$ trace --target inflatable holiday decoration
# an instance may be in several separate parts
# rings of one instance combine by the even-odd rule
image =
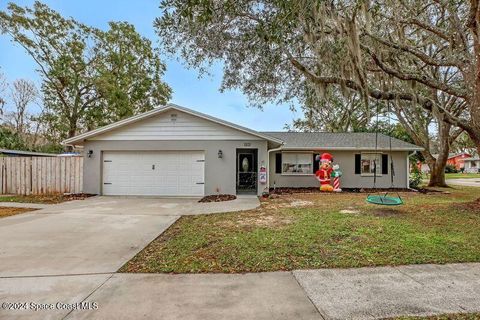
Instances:
[[[332,171],[331,177],[333,177],[333,191],[336,192],[341,192],[342,190],[340,187],[340,177],[342,176],[342,172],[339,170],[339,166],[340,165],[336,164],[332,166],[333,170],[333,173]]]
[[[333,158],[331,154],[327,153],[323,153],[320,157],[320,161],[319,168],[315,174],[317,179],[320,181],[320,191],[328,192],[332,192],[334,189],[330,183],[331,181],[331,175],[333,171],[332,164]]]

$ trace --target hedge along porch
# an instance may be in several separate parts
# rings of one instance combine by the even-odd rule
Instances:
[[[395,188],[408,188],[408,153],[423,149],[393,138],[392,151],[388,153],[388,136],[379,135],[378,153],[375,153],[375,133],[335,133],[259,132],[179,106],[171,104],[65,140],[65,144],[84,147],[84,192],[108,195],[200,196],[220,193],[233,194],[260,194],[272,187],[319,187],[314,174],[318,162],[314,161],[315,153],[330,152],[343,171],[342,186],[350,188],[370,188],[373,184],[373,160],[376,156],[380,165],[390,154],[396,163]],[[389,175],[384,173],[388,166],[377,165],[378,187],[390,186]]]

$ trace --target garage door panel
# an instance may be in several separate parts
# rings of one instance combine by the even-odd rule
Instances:
[[[193,151],[167,152],[158,151],[160,152],[104,152],[103,173],[103,194],[108,195],[150,195],[173,196],[204,196],[204,185],[199,183],[204,183],[204,161],[205,157],[203,152]]]

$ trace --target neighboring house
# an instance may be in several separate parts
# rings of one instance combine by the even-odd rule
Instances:
[[[454,166],[457,170],[461,170],[461,168],[464,168],[464,161],[467,157],[468,158],[472,157],[472,155],[468,153],[463,152],[461,153],[450,153],[447,161],[447,165],[450,165]]]
[[[408,157],[411,152],[424,149],[409,143],[392,138],[391,154],[388,136],[378,134],[378,148],[375,152],[375,133],[306,133],[284,132],[259,132],[173,104],[165,106],[68,139],[63,143],[74,146],[84,146],[84,193],[113,195],[200,196],[219,193],[234,194],[259,194],[271,187],[318,187],[319,183],[313,174],[318,166],[315,155],[324,152],[330,152],[343,173],[341,180],[343,188],[361,188],[373,186],[373,160],[377,158],[377,187],[391,187],[389,164],[390,156],[394,161],[395,167],[394,186],[400,188],[408,187]]]
[[[472,157],[472,155],[468,153],[464,152],[460,152],[462,153],[449,153],[447,160],[447,165],[451,165],[455,167],[458,171],[465,167],[465,162],[464,164],[465,159]],[[430,170],[429,166],[425,163],[419,163],[420,168],[422,172],[426,173],[430,172]],[[432,156],[436,159],[438,156],[438,154],[432,154]]]
[[[463,159],[464,163],[464,168],[465,168],[464,172],[471,173],[479,173],[480,171],[480,158],[476,157],[470,157],[472,158],[467,158]]]
[[[18,150],[0,149],[0,156],[9,157],[47,157],[58,156],[58,154],[45,153],[37,152],[26,151]]]

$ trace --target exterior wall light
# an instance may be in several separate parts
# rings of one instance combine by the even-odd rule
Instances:
[[[89,150],[87,154],[88,158],[91,158],[93,155],[93,150]]]
[[[218,158],[221,158],[219,159],[223,158],[223,154],[222,150],[218,150]]]

